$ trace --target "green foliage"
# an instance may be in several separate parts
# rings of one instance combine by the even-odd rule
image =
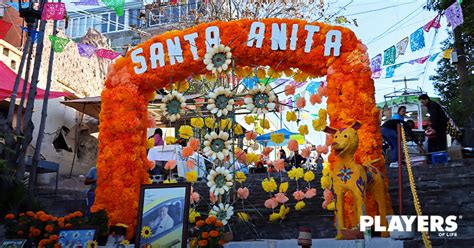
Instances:
[[[90,214],[90,215],[86,222],[86,225],[90,226],[94,226],[98,228],[98,233],[100,236],[104,235],[108,235],[108,216],[106,211],[102,209],[96,212]]]

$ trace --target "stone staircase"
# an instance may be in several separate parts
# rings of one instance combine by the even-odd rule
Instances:
[[[454,161],[444,165],[425,165],[412,167],[418,194],[424,215],[439,215],[444,216],[451,215],[462,216],[458,223],[457,237],[442,238],[438,237],[438,233],[430,233],[432,241],[434,247],[474,247],[474,202],[472,198],[474,194],[474,159],[467,159],[460,161]],[[294,211],[295,201],[291,195],[295,190],[295,185],[293,181],[288,189],[291,209],[286,219],[281,222],[273,223],[267,220],[272,211],[264,207],[264,201],[270,197],[268,193],[264,192],[261,186],[261,182],[268,174],[257,174],[249,175],[244,185],[250,189],[249,200],[245,202],[247,211],[252,219],[251,224],[241,222],[236,217],[231,223],[231,228],[234,234],[234,240],[263,239],[293,239],[298,237],[298,227],[307,226],[311,228],[313,238],[333,238],[336,233],[333,224],[334,216],[332,212],[322,209],[321,205],[323,201],[319,181],[321,174],[317,173],[314,187],[318,188],[318,195],[311,200],[305,199],[306,207],[300,211]],[[408,174],[405,168],[403,174],[403,214],[410,215],[416,214],[408,181]],[[398,215],[398,168],[387,168],[390,181],[390,192],[394,213]],[[194,188],[204,197],[208,199],[207,188],[204,183],[197,183]],[[419,247],[422,243],[419,236],[415,241],[407,241],[407,247]],[[199,210],[206,211],[207,205],[201,202]],[[238,211],[242,208],[240,202],[233,207]],[[272,176],[279,180],[279,174],[273,172]]]

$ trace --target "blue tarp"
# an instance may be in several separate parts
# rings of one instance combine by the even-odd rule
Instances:
[[[19,11],[19,3],[17,2],[6,2],[6,4],[7,4],[14,8],[18,11]],[[29,6],[29,2],[23,2],[21,3],[22,7],[23,8],[28,8]]]
[[[279,130],[261,135],[256,138],[256,141],[266,146],[284,146],[288,144],[291,135],[297,135],[300,133],[293,133],[286,129],[281,129]],[[284,140],[282,143],[278,144],[275,143],[271,141],[271,135],[274,134],[279,134],[282,133],[284,134]]]

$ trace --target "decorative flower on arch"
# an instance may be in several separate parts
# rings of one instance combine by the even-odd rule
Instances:
[[[209,134],[206,134],[205,137],[206,141],[204,141],[204,147],[203,151],[206,156],[214,158],[214,159],[217,158],[222,161],[230,154],[231,144],[231,140],[229,140],[229,133],[222,131],[218,133],[217,133],[213,131]]]
[[[249,95],[244,100],[247,110],[260,114],[265,114],[275,109],[276,103],[277,98],[270,85],[262,85],[259,87],[255,87],[249,91]]]
[[[205,54],[203,63],[206,65],[206,69],[213,72],[213,73],[220,72],[228,70],[229,66],[231,62],[232,54],[229,47],[223,45],[219,45],[212,48],[209,52]]]
[[[186,107],[185,100],[184,96],[180,93],[177,91],[172,91],[172,92],[164,97],[163,98],[164,107],[163,114],[166,118],[173,122],[180,119],[183,114],[184,116],[184,107]]]
[[[211,170],[208,176],[207,177],[207,181],[208,179],[207,185],[210,189],[210,193],[211,191],[215,196],[222,195],[226,192],[229,191],[230,188],[233,184],[232,179],[232,175],[229,170],[228,170],[223,167],[218,167],[214,170]]]
[[[209,94],[209,98],[207,102],[208,103],[207,108],[211,113],[217,115],[217,117],[226,116],[227,116],[227,114],[233,110],[234,104],[235,102],[233,98],[233,94],[231,90],[227,88],[221,87],[219,87]]]

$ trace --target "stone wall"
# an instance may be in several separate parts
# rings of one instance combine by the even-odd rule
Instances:
[[[443,216],[452,215],[463,216],[458,222],[459,227],[457,233],[458,237],[449,239],[455,241],[447,241],[437,238],[437,233],[432,233],[433,244],[437,245],[452,244],[461,247],[465,244],[463,240],[474,243],[472,239],[474,232],[474,202],[472,198],[474,194],[474,172],[472,168],[474,160],[465,160],[461,162],[452,162],[446,165],[428,165],[413,167],[418,195],[424,215],[439,215]],[[271,239],[286,239],[298,237],[298,227],[307,226],[311,228],[313,238],[333,238],[336,232],[333,224],[334,216],[332,212],[322,209],[322,191],[318,182],[322,174],[318,173],[316,181],[318,186],[318,195],[310,200],[305,200],[307,206],[300,212],[294,210],[294,199],[290,196],[290,205],[292,209],[286,219],[281,222],[272,223],[267,220],[271,211],[263,206],[264,201],[269,198],[269,194],[262,191],[261,182],[267,174],[249,175],[246,184],[250,191],[249,201],[245,204],[252,219],[252,224],[243,223],[234,218],[231,227],[234,232],[234,239],[241,240],[264,238]],[[398,215],[398,168],[389,168],[388,173],[390,180],[390,191],[394,212]],[[404,199],[403,203],[404,209],[403,214],[415,214],[411,193],[408,182],[408,177],[406,169],[403,174],[404,181],[403,188]],[[206,184],[200,183],[194,187],[204,198],[208,199]],[[206,211],[205,203],[200,203],[200,210]],[[289,188],[288,192],[294,192],[295,188],[294,183]],[[242,208],[240,203],[233,206],[238,210]],[[418,247],[419,243],[414,246]]]

